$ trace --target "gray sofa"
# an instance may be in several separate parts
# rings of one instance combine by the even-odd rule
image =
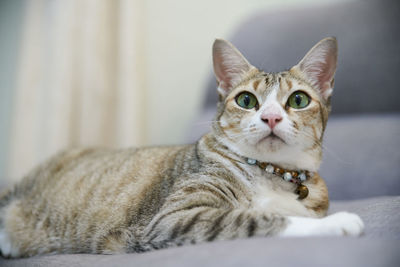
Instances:
[[[292,8],[279,11],[263,11],[251,17],[241,25],[230,39],[254,65],[268,71],[276,71],[290,67],[297,62],[312,45],[324,37],[332,35],[339,39],[339,62],[333,99],[333,111],[327,127],[324,143],[324,161],[320,172],[327,182],[331,200],[330,213],[345,210],[359,214],[365,223],[365,234],[360,238],[340,237],[302,238],[279,239],[275,238],[257,238],[210,243],[167,249],[141,254],[117,255],[54,255],[14,260],[0,260],[0,266],[111,266],[323,266],[400,266],[400,104],[400,96],[397,72],[400,68],[400,38],[398,34],[400,15],[398,1],[353,1],[332,4]],[[202,111],[188,133],[188,140],[193,141],[209,129],[203,122],[212,119],[216,104],[215,81],[210,73],[210,80]]]

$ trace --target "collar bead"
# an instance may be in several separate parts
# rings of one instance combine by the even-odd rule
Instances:
[[[248,157],[247,162],[249,165],[255,165],[257,162],[257,160],[249,158]]]

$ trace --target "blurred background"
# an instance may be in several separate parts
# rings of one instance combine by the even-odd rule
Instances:
[[[385,117],[386,123],[381,125],[382,117],[366,117],[362,114],[392,114],[400,111],[397,103],[400,96],[396,71],[400,67],[399,44],[399,1],[383,0],[217,0],[188,1],[184,0],[0,0],[0,186],[19,179],[34,166],[62,149],[79,146],[96,146],[119,147],[185,143],[193,141],[206,131],[214,113],[216,100],[215,83],[212,73],[211,47],[215,37],[231,40],[254,65],[268,71],[278,71],[296,64],[317,41],[328,36],[337,36],[339,41],[339,65],[335,87],[333,116],[358,117],[354,120],[333,120],[331,132],[336,134],[326,142],[333,164],[323,170],[334,177],[341,170],[344,177],[366,175],[373,181],[380,170],[392,171],[383,190],[372,194],[394,194],[399,192],[399,185],[393,186],[394,179],[399,180],[397,169],[400,164],[399,141],[400,132],[399,116]],[[371,145],[366,152],[354,153],[367,143]],[[391,127],[383,136],[379,129]],[[365,169],[365,163],[380,162]],[[376,158],[363,158],[358,155],[371,155]],[[368,133],[370,139],[359,139]],[[370,183],[362,189],[369,192]],[[350,191],[345,197],[355,197]]]

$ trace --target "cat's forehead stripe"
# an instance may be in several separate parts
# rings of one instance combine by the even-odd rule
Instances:
[[[276,84],[276,80],[277,80],[274,74],[272,73],[268,74],[263,75],[265,76],[265,81],[266,87],[271,87],[275,82]]]
[[[292,87],[292,82],[287,78],[281,79],[281,77],[279,77],[279,86],[281,90],[284,90],[289,91]]]
[[[265,84],[268,85],[269,83],[269,77],[267,77],[269,76],[265,77]]]

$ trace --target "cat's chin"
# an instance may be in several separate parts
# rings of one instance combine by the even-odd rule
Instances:
[[[283,167],[297,169],[303,169],[311,171],[317,171],[321,162],[321,159],[318,153],[308,153],[297,149],[283,143],[281,143],[277,149],[278,145],[270,144],[266,144],[257,147],[256,152],[257,150],[258,154],[253,157],[261,161],[274,163],[282,166]]]
[[[264,137],[259,140],[257,145],[265,145],[265,144],[271,147],[274,147],[282,145],[287,145],[286,141],[281,137],[272,133],[272,134],[269,135]]]
[[[256,146],[258,151],[264,151],[268,153],[273,152],[277,152],[283,148],[288,146],[288,144],[284,138],[279,135],[274,133],[270,133],[269,135],[262,137],[258,142],[257,140]]]

